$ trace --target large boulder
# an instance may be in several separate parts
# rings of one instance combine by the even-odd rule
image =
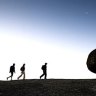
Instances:
[[[86,64],[87,63],[88,70],[89,69],[91,72],[96,73],[96,49],[93,50],[93,51],[89,53],[87,60]]]

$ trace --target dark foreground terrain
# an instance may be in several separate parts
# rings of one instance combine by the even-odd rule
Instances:
[[[0,81],[0,96],[96,96],[96,80],[94,79],[80,79],[82,80],[78,79],[52,79],[44,80],[34,79],[32,80],[21,80],[17,81],[19,80],[13,81]]]

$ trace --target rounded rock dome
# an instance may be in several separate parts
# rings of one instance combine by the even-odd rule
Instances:
[[[94,49],[94,50],[90,52],[88,56],[87,61],[86,63],[88,68],[91,72],[96,73],[96,49]]]

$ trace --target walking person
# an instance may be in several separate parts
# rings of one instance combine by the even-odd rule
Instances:
[[[9,73],[11,73],[11,76],[7,77],[7,81],[10,77],[12,81],[13,73],[15,73],[15,64],[14,62],[12,66],[10,66],[10,70]]]
[[[21,71],[21,75],[16,79],[20,80],[19,79],[23,74],[23,81],[25,78],[25,64],[23,64],[23,65],[20,69]]]
[[[45,76],[44,79],[48,78],[47,77],[47,64],[46,62],[44,66],[43,64],[41,68],[43,70],[43,74],[40,76],[40,80],[43,76]]]

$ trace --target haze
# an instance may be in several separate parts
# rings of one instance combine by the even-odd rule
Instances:
[[[6,77],[10,75],[9,70],[10,66],[14,63],[16,64],[16,73],[13,78],[16,79],[20,73],[20,68],[25,62],[26,66],[26,79],[31,79],[38,78],[39,80],[39,77],[42,73],[41,67],[46,61],[48,64],[48,78],[77,78],[75,79],[82,78],[95,78],[96,74],[92,73],[87,69],[86,62],[88,54],[96,47],[95,40],[96,42],[96,1],[94,0],[0,0],[0,79],[2,80],[6,80]]]

